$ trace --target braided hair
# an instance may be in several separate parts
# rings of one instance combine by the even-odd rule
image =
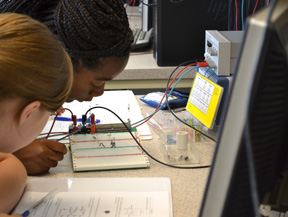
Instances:
[[[0,3],[0,12],[13,12],[25,14],[46,24],[51,31],[58,36],[59,40],[61,41],[74,62],[80,59],[87,68],[95,67],[99,58],[112,57],[121,57],[128,56],[130,51],[131,45],[133,41],[133,35],[130,28],[126,12],[122,0],[35,0],[2,0]]]

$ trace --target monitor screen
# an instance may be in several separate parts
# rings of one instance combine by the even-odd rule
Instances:
[[[246,28],[240,51],[234,71],[234,77],[229,98],[227,102],[225,115],[222,121],[217,144],[200,211],[200,217],[224,217],[239,216],[243,217],[256,216],[265,193],[270,191],[276,180],[280,179],[283,172],[287,169],[288,155],[288,57],[288,5],[287,0],[280,0],[273,3],[253,16],[248,18],[245,27]]]

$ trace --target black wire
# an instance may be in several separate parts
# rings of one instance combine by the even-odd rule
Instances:
[[[246,6],[246,16],[247,18],[250,14],[250,10],[249,12],[250,8],[250,0],[248,0],[248,2]]]
[[[237,11],[238,9],[237,14],[237,20],[238,24],[237,22],[238,28],[239,31],[240,29],[240,23],[242,25],[242,21],[241,17],[242,19],[241,14],[241,1],[239,0],[237,2]],[[242,30],[242,26],[241,27]]]
[[[143,147],[137,140],[132,133],[128,127],[125,123],[116,113],[109,109],[101,106],[96,106],[87,110],[85,114],[87,117],[88,112],[92,110],[92,109],[96,109],[99,108],[104,109],[109,111],[113,114],[120,120],[132,137],[141,149],[153,160],[163,165],[174,168],[181,169],[197,169],[208,168],[211,166],[209,165],[200,166],[190,167],[184,167],[176,166],[164,163],[159,160],[155,158],[146,151]]]
[[[168,98],[168,94],[166,94],[166,99],[167,105],[169,110],[175,118],[187,126],[191,128],[208,138],[215,142],[217,141],[213,138],[204,133],[192,126],[188,124],[179,118],[174,112],[171,108],[169,104]],[[167,85],[166,88],[166,92],[170,91],[169,90],[169,81],[170,81],[172,76],[177,69],[181,66],[184,66],[192,63],[199,62],[198,60],[194,60],[190,61],[187,61],[182,63],[176,67],[170,75],[168,79]]]
[[[236,30],[236,8],[235,1],[232,1],[232,6],[233,10],[231,11],[233,11],[232,16],[232,30]]]
[[[231,14],[232,0],[229,0],[228,11],[228,30],[231,30],[231,20],[230,17],[231,19]]]
[[[262,0],[261,6],[264,7],[265,7],[265,0]]]
[[[236,14],[234,9],[235,7],[235,2],[233,0],[229,0],[228,13],[228,30],[232,30],[231,31],[235,30],[235,23],[236,19],[235,18]]]

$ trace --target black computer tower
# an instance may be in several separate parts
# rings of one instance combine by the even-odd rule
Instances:
[[[228,30],[228,0],[154,0],[154,20],[154,34],[153,43],[154,57],[159,66],[175,66],[185,61],[197,59],[204,59],[205,45],[205,30]]]

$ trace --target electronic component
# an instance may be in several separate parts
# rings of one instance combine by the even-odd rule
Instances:
[[[87,171],[111,170],[118,169],[126,169],[147,168],[151,167],[147,155],[143,151],[138,145],[140,138],[137,132],[133,132],[134,138],[132,138],[130,132],[118,132],[116,133],[97,133],[93,135],[91,134],[83,134],[71,135],[70,139],[71,143],[70,148],[71,148],[72,158],[73,170],[74,172]],[[135,139],[137,142],[136,144]]]
[[[95,116],[93,114],[91,117],[91,124],[90,129],[90,133],[93,134],[96,132],[95,120]]]
[[[77,116],[76,115],[72,115],[72,119],[73,123],[71,126],[71,133],[77,131],[78,130],[77,125]],[[70,130],[69,131],[70,133]]]
[[[209,63],[210,67],[214,69],[215,73],[219,76],[230,76],[233,70],[238,53],[240,45],[243,35],[244,31],[225,31],[209,30],[205,30],[205,53],[204,55],[207,62]]]
[[[127,132],[127,128],[121,123],[102,124],[96,124],[95,121],[95,117],[94,119],[92,115],[91,117],[91,123],[87,123],[84,127],[82,127],[85,122],[81,124],[76,125],[74,122],[69,127],[69,133],[75,132],[77,130],[81,128],[81,131],[76,134],[87,134],[102,133],[123,132]],[[124,122],[130,131],[132,131],[132,129],[130,121],[126,122]]]

